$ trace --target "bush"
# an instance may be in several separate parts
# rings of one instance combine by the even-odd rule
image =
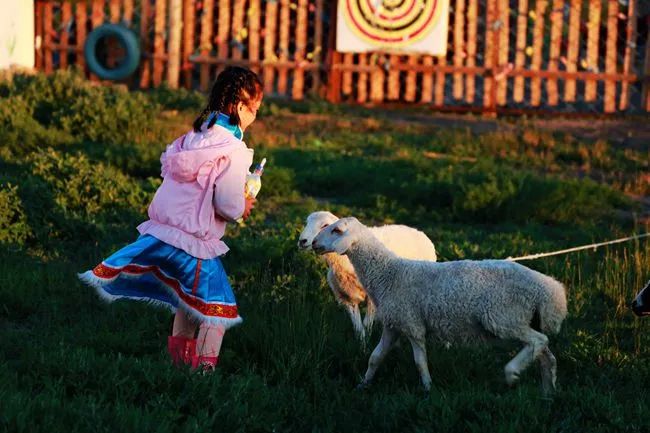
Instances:
[[[18,194],[18,187],[9,183],[4,185],[0,185],[0,243],[11,243],[21,245],[31,236],[31,231],[27,221],[27,218],[22,205],[22,202]]]

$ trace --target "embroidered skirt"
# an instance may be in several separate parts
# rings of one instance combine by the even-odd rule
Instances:
[[[141,300],[168,307],[174,311],[179,308],[185,311],[197,321],[223,325],[228,328],[241,322],[242,318],[238,314],[236,300],[221,261],[218,257],[207,260],[194,257],[181,250],[163,242],[150,235],[142,235],[134,242],[116,252],[94,268],[78,275],[82,281],[95,288],[100,297],[110,302],[119,299]]]

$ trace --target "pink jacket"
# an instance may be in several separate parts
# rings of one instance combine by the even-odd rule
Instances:
[[[169,145],[161,157],[163,183],[158,189],[148,209],[149,220],[139,225],[137,229],[142,234],[149,234],[198,258],[209,259],[225,254],[229,249],[221,239],[224,234],[227,220],[234,221],[243,214],[245,205],[244,190],[245,179],[253,158],[253,151],[226,129],[217,124],[208,130],[203,129],[198,133],[192,131],[177,139]]]

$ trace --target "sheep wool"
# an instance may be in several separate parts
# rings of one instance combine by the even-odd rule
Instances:
[[[372,328],[375,315],[375,309],[371,300],[367,298],[366,292],[356,275],[354,268],[347,257],[331,253],[322,255],[328,265],[327,280],[328,284],[337,302],[345,308],[351,319],[355,331],[360,341],[365,342],[365,331]],[[378,227],[370,227],[369,230],[390,250],[398,256],[415,259],[435,261],[437,257],[434,245],[430,239],[422,232],[413,228],[402,225],[386,225]],[[298,248],[309,250],[316,235],[324,228],[337,221],[338,217],[327,211],[319,211],[311,213],[307,218],[306,223],[299,237]],[[360,305],[367,300],[366,315],[362,323]]]
[[[425,388],[430,389],[431,380],[427,364],[425,341],[428,335],[444,342],[474,343],[496,338],[519,340],[525,346],[505,367],[506,382],[511,385],[517,382],[522,371],[537,358],[541,363],[543,393],[548,394],[556,388],[556,361],[548,346],[548,334],[557,334],[567,314],[565,287],[554,279],[517,263],[503,260],[455,261],[441,263],[406,259],[398,257],[381,243],[372,232],[355,218],[342,218],[324,230],[312,241],[315,252],[345,254],[350,259],[362,284],[375,305],[378,316],[384,326],[380,342],[371,355],[366,375],[360,386],[367,386],[373,378],[376,370],[398,335],[404,335],[411,343],[415,362]]]

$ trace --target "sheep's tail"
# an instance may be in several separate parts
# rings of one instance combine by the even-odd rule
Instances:
[[[556,334],[560,331],[561,325],[567,315],[567,308],[566,291],[564,285],[548,276],[549,280],[547,287],[549,294],[538,306],[534,320],[539,318],[539,326],[542,332],[549,334]]]

